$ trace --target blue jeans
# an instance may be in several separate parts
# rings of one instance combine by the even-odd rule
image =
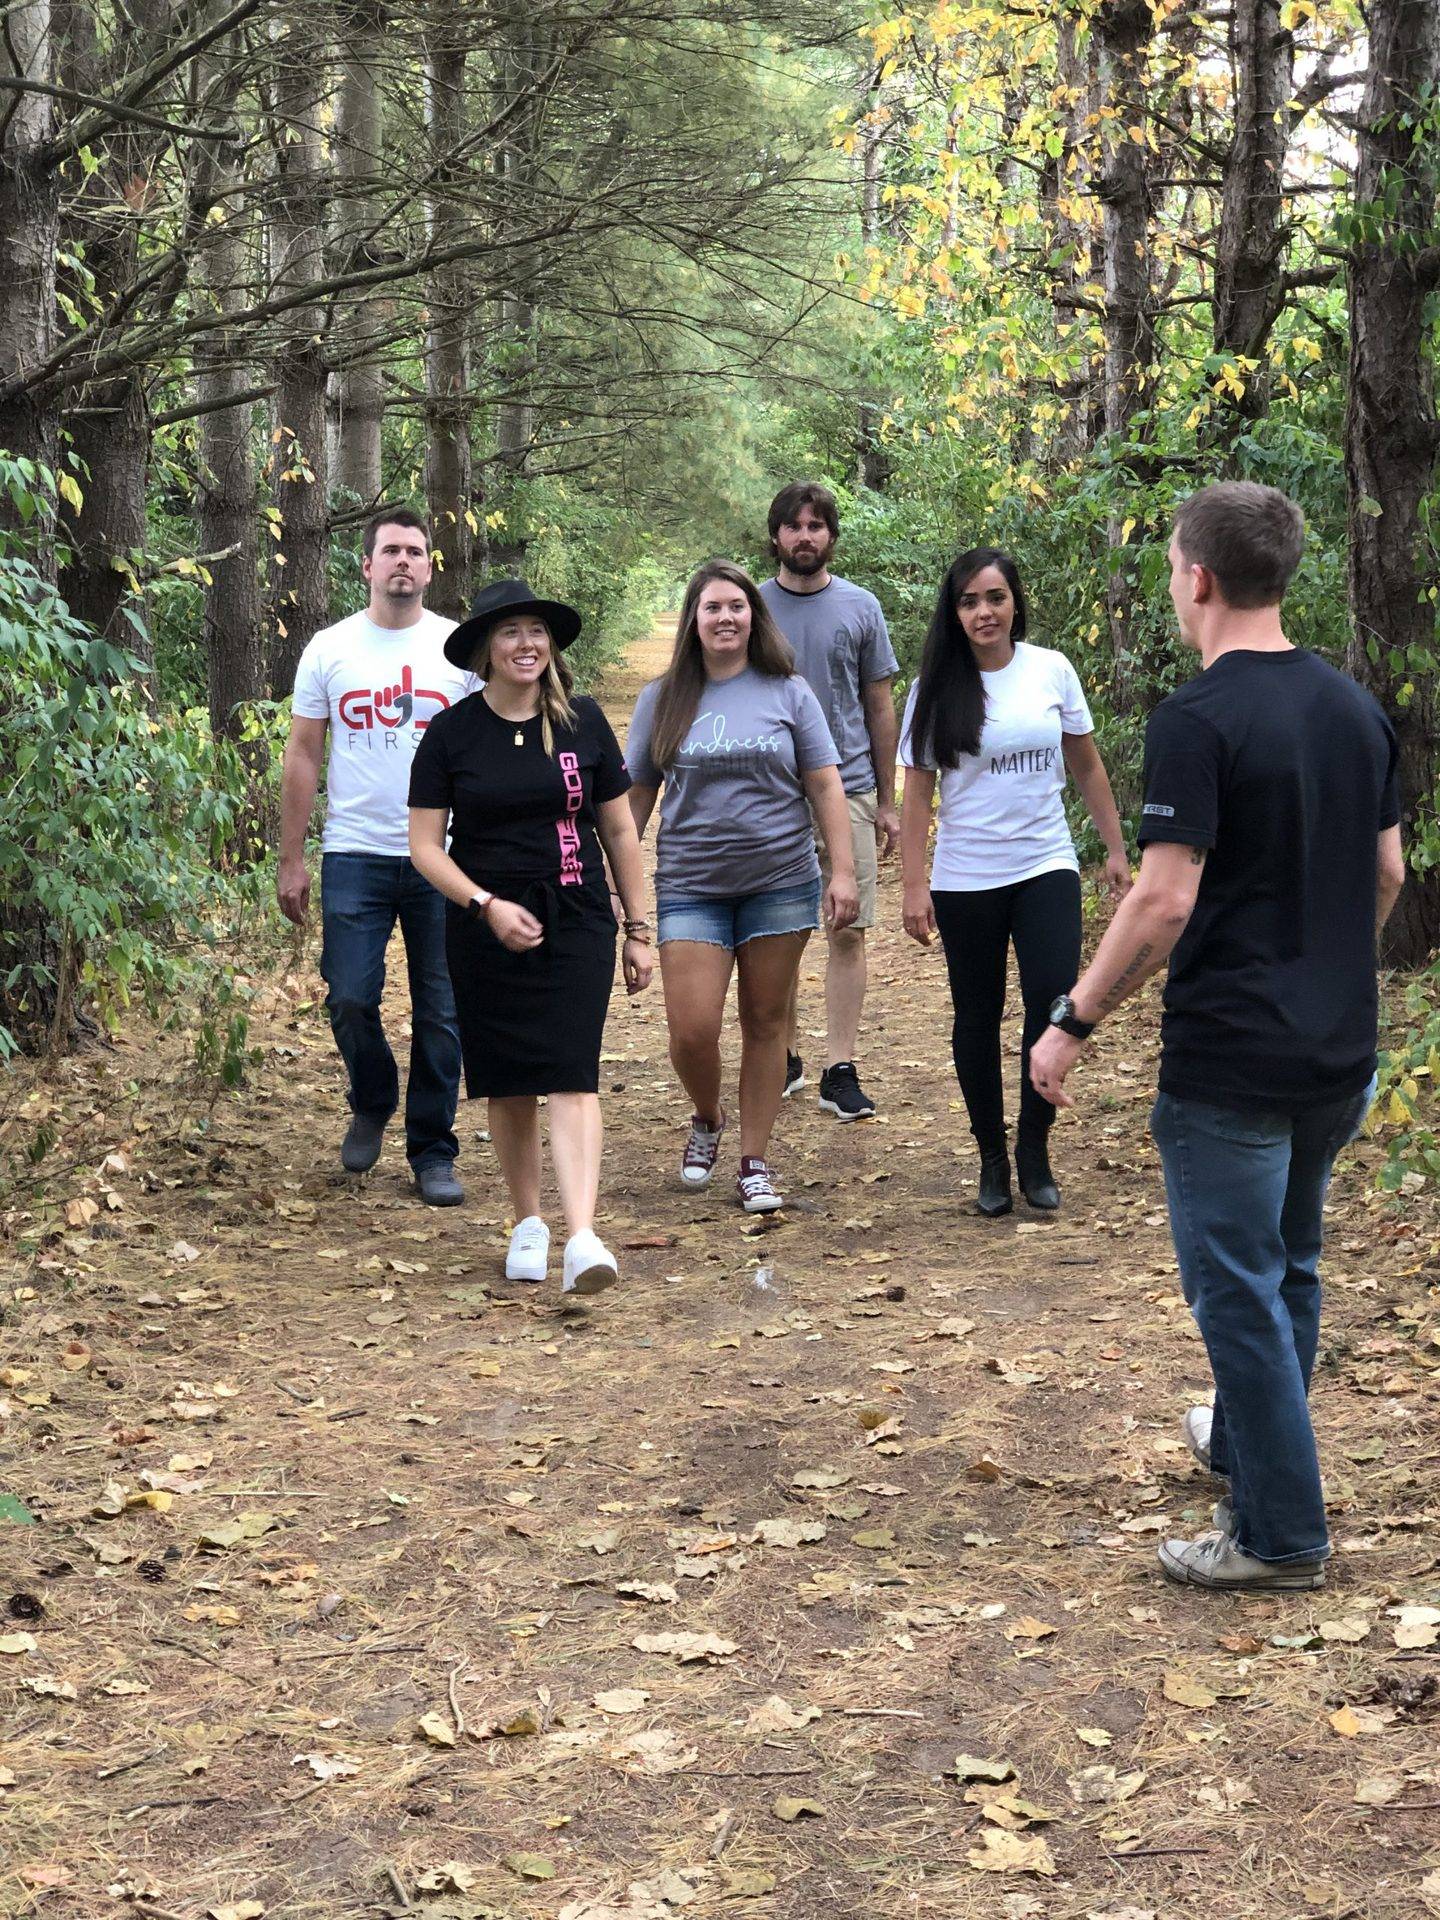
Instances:
[[[405,1111],[407,1158],[413,1168],[454,1160],[459,1150],[454,1128],[461,1060],[454,1001],[445,955],[445,900],[403,857],[337,852],[322,856],[322,974],[329,989],[327,1003],[336,1042],[349,1074],[349,1104],[353,1112],[383,1122],[399,1105],[398,1071],[379,1019],[387,946],[398,918],[403,935],[412,1008],[412,1033]]]
[[[1151,1116],[1151,1131],[1162,1157],[1171,1224],[1185,1296],[1205,1342],[1216,1387],[1211,1453],[1212,1471],[1230,1477],[1238,1545],[1257,1558],[1276,1563],[1319,1560],[1329,1553],[1323,1494],[1307,1395],[1319,1337],[1321,1296],[1318,1269],[1323,1236],[1322,1209],[1335,1156],[1358,1132],[1372,1096],[1370,1090],[1298,1114],[1260,1106],[1242,1112],[1160,1093]]]

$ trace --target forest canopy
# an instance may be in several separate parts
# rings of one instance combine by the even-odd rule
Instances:
[[[1440,24],[1426,0],[1232,0],[1039,0],[1033,5],[821,0],[803,11],[762,0],[469,0],[442,10],[368,0],[289,6],[270,0],[6,4],[0,47],[0,617],[12,666],[0,714],[15,785],[0,847],[0,1024],[9,1045],[67,1044],[87,1014],[113,1017],[131,989],[166,993],[263,869],[273,743],[300,649],[313,631],[356,604],[358,528],[378,503],[422,506],[440,559],[431,604],[457,614],[485,574],[518,570],[583,606],[591,673],[714,551],[764,566],[764,505],[788,479],[821,478],[841,494],[844,569],[881,596],[908,668],[944,565],[980,537],[1016,551],[1041,631],[1081,667],[1123,795],[1133,797],[1142,718],[1184,670],[1170,637],[1164,554],[1176,500],[1225,474],[1270,481],[1302,501],[1311,535],[1287,616],[1297,638],[1343,663],[1377,694],[1400,730],[1412,878],[1393,923],[1391,958],[1418,967],[1440,941],[1435,863],[1437,132]]]

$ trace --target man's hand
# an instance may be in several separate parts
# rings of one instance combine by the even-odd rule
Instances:
[[[311,880],[303,859],[281,861],[277,873],[277,897],[282,914],[295,925],[304,927],[308,917]]]
[[[900,833],[900,815],[893,803],[877,805],[875,821],[875,829],[877,852],[880,859],[886,859],[893,855],[899,845]]]
[[[1066,1033],[1058,1026],[1050,1026],[1033,1045],[1030,1056],[1030,1079],[1036,1091],[1057,1108],[1070,1108],[1075,1104],[1064,1088],[1065,1078],[1079,1057],[1085,1043]]]

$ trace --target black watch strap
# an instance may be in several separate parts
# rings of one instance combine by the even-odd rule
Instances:
[[[1049,1015],[1049,1023],[1077,1040],[1086,1041],[1093,1033],[1095,1023],[1083,1021],[1076,1015],[1072,996],[1067,993],[1058,997],[1052,1005]]]

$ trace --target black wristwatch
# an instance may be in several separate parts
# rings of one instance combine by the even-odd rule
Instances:
[[[1073,997],[1067,993],[1059,996],[1052,1005],[1049,1014],[1049,1024],[1058,1028],[1070,1036],[1082,1041],[1087,1040],[1093,1032],[1095,1023],[1083,1021],[1076,1016]]]

